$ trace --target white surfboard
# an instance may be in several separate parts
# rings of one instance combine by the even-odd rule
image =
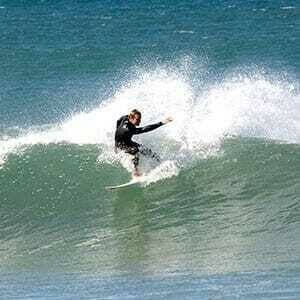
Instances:
[[[128,182],[123,184],[112,186],[106,186],[105,189],[108,190],[120,189],[126,187],[133,186],[131,185],[136,185],[145,181],[145,177],[143,176],[139,176],[134,178]]]

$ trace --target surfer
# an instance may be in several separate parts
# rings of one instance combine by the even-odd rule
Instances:
[[[128,114],[130,115],[125,115],[118,119],[115,134],[115,147],[116,151],[120,150],[133,156],[132,162],[133,160],[134,169],[133,176],[140,176],[141,174],[138,169],[139,161],[139,153],[149,157],[159,162],[160,160],[159,156],[154,152],[150,149],[142,145],[132,141],[132,135],[140,134],[151,131],[174,120],[171,117],[167,118],[163,121],[153,124],[142,127],[138,127],[141,121],[141,112],[135,109]]]

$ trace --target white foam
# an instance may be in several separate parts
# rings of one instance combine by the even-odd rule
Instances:
[[[175,161],[168,160],[163,162],[146,174],[146,180],[144,183],[145,186],[149,185],[152,183],[154,183],[163,179],[170,178],[179,174],[180,169]]]
[[[216,154],[226,136],[233,135],[258,137],[300,143],[300,100],[297,82],[288,82],[284,80],[274,80],[260,74],[230,76],[219,82],[206,82],[199,84],[197,77],[192,78],[183,68],[196,68],[186,63],[185,67],[177,69],[159,67],[151,71],[140,70],[135,78],[124,82],[113,96],[104,100],[100,106],[92,111],[76,114],[62,123],[30,130],[15,137],[7,138],[0,140],[0,164],[5,162],[8,154],[24,150],[32,145],[67,142],[80,145],[89,144],[100,144],[103,151],[99,161],[113,162],[117,159],[113,151],[113,139],[116,120],[122,115],[127,113],[135,107],[143,113],[142,125],[159,121],[170,115],[175,121],[152,132],[134,137],[137,141],[149,146],[161,156],[163,160],[172,160],[184,165],[195,157],[205,157]],[[199,85],[206,89],[199,89]]]
[[[296,9],[296,7],[294,6],[286,6],[284,7],[279,7],[283,10],[287,10]]]

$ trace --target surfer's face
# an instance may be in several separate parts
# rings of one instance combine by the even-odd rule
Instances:
[[[133,125],[138,126],[140,124],[141,120],[141,116],[137,114],[136,113],[133,117],[129,118],[130,121]]]

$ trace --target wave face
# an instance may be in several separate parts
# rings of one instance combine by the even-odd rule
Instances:
[[[222,243],[221,232],[231,237],[223,243],[235,243],[233,236],[240,236],[243,243],[268,238],[272,239],[280,232],[285,232],[289,240],[299,225],[299,208],[297,201],[299,194],[299,173],[300,111],[299,90],[295,82],[271,78],[258,72],[232,75],[212,84],[195,76],[192,63],[186,57],[178,67],[159,66],[147,71],[140,68],[110,97],[102,102],[100,106],[89,111],[76,114],[59,124],[36,127],[25,130],[11,129],[2,134],[0,146],[2,188],[1,193],[1,207],[3,238],[9,245],[14,245],[15,254],[10,246],[4,247],[7,261],[12,254],[22,257],[25,250],[19,244],[25,243],[27,251],[40,254],[42,261],[48,262],[49,254],[64,242],[76,220],[80,225],[75,240],[66,242],[81,249],[98,249],[98,233],[90,234],[88,228],[93,227],[98,232],[117,231],[110,236],[109,243],[116,242],[113,238],[118,232],[114,227],[114,210],[124,209],[121,200],[129,206],[136,205],[143,211],[134,211],[144,220],[150,211],[155,210],[145,230],[154,236],[164,229],[164,221],[174,218],[174,231],[177,226],[184,228],[197,225],[190,238],[199,242],[205,236],[214,243]],[[115,122],[120,115],[137,106],[143,113],[143,124],[155,122],[171,114],[175,121],[153,132],[136,137],[138,141],[149,146],[161,156],[163,164],[157,165],[142,159],[142,169],[150,175],[144,187],[113,194],[104,191],[104,185],[116,184],[128,180],[131,169],[130,158],[117,156],[113,150],[113,138]],[[165,212],[166,218],[156,225],[150,223]],[[131,228],[130,217],[125,217],[125,227]],[[44,238],[36,240],[37,230]],[[202,266],[202,262],[196,262],[195,267]],[[253,259],[264,255],[258,255],[259,249]],[[90,213],[94,221],[88,221]],[[285,237],[279,243],[286,243]]]
[[[16,128],[4,130],[0,140],[1,176],[1,266],[7,282],[2,289],[16,290],[9,275],[11,270],[31,270],[31,281],[41,270],[46,282],[48,274],[86,274],[88,285],[93,285],[93,274],[103,277],[101,291],[113,281],[120,289],[124,283],[117,283],[119,278],[136,278],[135,286],[142,277],[164,278],[174,286],[179,284],[168,277],[175,275],[180,282],[188,275],[210,277],[219,287],[234,279],[229,274],[252,274],[245,277],[263,284],[273,272],[288,272],[293,275],[288,294],[298,294],[293,280],[297,281],[299,261],[299,231],[300,221],[299,198],[300,191],[299,150],[300,133],[299,126],[299,90],[295,82],[271,78],[258,72],[227,77],[211,84],[191,76],[188,65],[183,64],[178,68],[161,67],[146,71],[140,68],[114,94],[92,110],[76,114],[61,123],[34,127],[24,130]],[[113,150],[113,136],[116,118],[137,106],[143,113],[143,124],[155,122],[169,115],[173,116],[173,122],[148,134],[142,135],[136,139],[161,155],[162,163],[158,165],[142,159],[142,170],[150,175],[144,186],[113,192],[105,192],[105,186],[125,182],[130,179],[131,165],[130,158],[116,155]],[[20,273],[17,280],[31,289],[35,286]],[[142,298],[153,288],[145,286],[137,298]],[[196,284],[189,276],[183,291]],[[73,287],[79,287],[78,277],[71,279]],[[283,277],[279,284],[282,290],[287,279]],[[195,298],[207,292],[201,290],[195,294]],[[261,272],[266,272],[266,278],[261,279]],[[44,291],[37,291],[37,295],[44,295]],[[126,284],[125,291],[133,287]],[[58,285],[55,280],[50,286]]]
[[[113,135],[116,118],[137,105],[144,114],[144,123],[151,123],[170,115],[174,117],[174,122],[149,134],[139,137],[139,141],[151,147],[161,155],[164,164],[150,167],[144,161],[144,168],[152,173],[148,189],[127,191],[124,202],[135,202],[131,198],[142,197],[154,205],[159,197],[162,207],[170,202],[180,211],[182,206],[199,208],[221,203],[221,209],[233,209],[234,217],[224,211],[220,215],[231,231],[246,218],[253,223],[252,213],[256,219],[269,214],[270,206],[274,206],[270,223],[275,226],[267,225],[265,216],[261,222],[253,224],[254,228],[269,228],[271,236],[283,227],[295,225],[292,217],[285,216],[285,212],[297,206],[299,169],[298,155],[300,138],[299,121],[299,94],[294,83],[273,80],[259,74],[233,76],[213,85],[194,84],[186,72],[159,68],[148,72],[139,69],[136,76],[119,88],[117,92],[97,108],[87,112],[77,114],[62,123],[52,126],[30,129],[25,133],[19,132],[13,137],[5,135],[1,139],[2,175],[3,188],[1,192],[4,218],[9,223],[3,227],[8,228],[7,237],[9,241],[16,235],[25,238],[23,226],[28,227],[27,221],[32,218],[33,226],[29,233],[35,232],[35,226],[42,226],[42,231],[52,230],[53,220],[79,214],[81,227],[83,217],[100,207],[111,202],[116,195],[104,192],[103,187],[107,184],[119,183],[128,179],[129,164],[113,153]],[[31,246],[37,251],[53,246],[39,244]],[[216,215],[213,209],[206,217],[214,222]],[[189,222],[188,217],[175,221],[184,224]],[[110,218],[112,213],[108,211],[103,217]],[[246,228],[248,233],[251,224],[245,223]],[[61,238],[61,232],[55,230],[57,236]],[[54,246],[58,241],[54,238]],[[210,232],[206,224],[205,229]]]
[[[299,223],[300,218],[299,203],[299,144],[284,144],[253,138],[228,138],[223,143],[218,154],[199,160],[180,170],[179,174],[142,187],[136,187],[113,193],[104,190],[106,185],[119,183],[128,179],[128,172],[119,165],[96,161],[102,149],[90,145],[82,146],[66,144],[35,145],[20,155],[11,155],[1,170],[1,270],[19,269],[46,270],[54,272],[99,272],[104,276],[117,276],[124,273],[163,276],[174,274],[228,274],[236,272],[252,272],[278,270],[294,272],[299,260]],[[288,252],[289,260],[285,260]]]

